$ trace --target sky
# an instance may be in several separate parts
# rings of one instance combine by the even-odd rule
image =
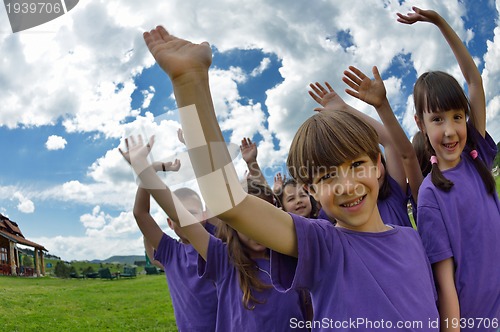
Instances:
[[[213,51],[213,62],[210,72],[210,84],[218,119],[226,141],[237,147],[243,137],[249,137],[258,144],[258,161],[271,185],[275,172],[285,172],[285,162],[291,140],[300,124],[314,113],[315,103],[307,93],[309,83],[328,81],[345,101],[373,117],[377,115],[371,107],[347,95],[341,78],[344,70],[353,65],[370,75],[372,66],[377,65],[385,82],[389,101],[409,138],[416,132],[412,94],[413,84],[418,76],[429,69],[449,72],[463,85],[464,80],[452,53],[436,26],[420,22],[410,26],[397,23],[396,12],[409,13],[412,6],[436,10],[447,20],[468,47],[482,75],[487,103],[487,129],[496,142],[500,141],[500,0],[429,0],[407,1],[374,0],[326,1],[285,0],[281,1],[185,0],[156,1],[152,0],[84,0],[66,14],[41,26],[13,34],[4,7],[0,8],[0,148],[3,156],[0,163],[0,213],[18,223],[26,238],[43,245],[52,254],[67,260],[105,259],[114,255],[143,255],[142,237],[132,214],[136,186],[133,172],[117,151],[129,134],[155,135],[157,141],[151,155],[156,160],[181,159],[181,173],[168,175],[163,179],[174,188],[193,185],[186,152],[176,133],[180,125],[170,82],[154,61],[143,41],[142,33],[161,23],[173,34],[195,42],[209,41]],[[174,235],[168,228],[165,214],[153,203],[150,212],[167,234]],[[233,160],[239,175],[244,177],[245,165],[239,155]]]

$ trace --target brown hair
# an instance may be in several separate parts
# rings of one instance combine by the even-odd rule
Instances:
[[[227,243],[227,247],[230,259],[235,269],[237,270],[240,287],[243,293],[242,301],[245,308],[251,310],[255,309],[255,304],[261,304],[264,302],[259,302],[253,295],[253,291],[261,292],[265,289],[272,288],[272,286],[264,283],[258,277],[259,270],[255,261],[250,256],[249,250],[241,241],[236,231],[227,224],[223,222],[218,226],[216,236],[220,238],[222,241]]]
[[[412,144],[415,151],[418,162],[423,176],[425,177],[431,170],[430,155],[427,146],[426,137],[420,130],[412,137]]]
[[[253,291],[260,292],[273,286],[265,284],[258,277],[259,271],[257,264],[251,257],[249,249],[241,241],[236,231],[227,224],[222,221],[217,228],[216,236],[226,243],[230,259],[234,267],[238,273],[238,278],[240,287],[243,293],[242,301],[245,308],[251,310],[255,309],[255,304],[260,304],[264,303],[257,300],[253,295]],[[272,204],[274,203],[274,196],[271,189],[251,179],[247,179],[248,193],[264,200]]]
[[[423,73],[417,80],[414,87],[414,101],[417,117],[423,125],[423,112],[445,112],[451,110],[463,110],[468,117],[470,113],[470,103],[462,88],[455,78],[445,72],[437,71]],[[473,162],[486,187],[487,192],[491,194],[495,193],[495,181],[491,172],[480,158],[475,158]],[[433,184],[440,189],[448,192],[454,184],[443,175],[437,164],[431,164],[431,179]],[[476,149],[476,143],[469,131],[469,125],[467,125],[467,138],[465,151],[471,151]],[[428,136],[426,138],[426,145],[429,155],[435,155],[435,152],[430,143]]]
[[[305,121],[298,130],[292,142],[287,161],[288,173],[299,183],[309,185],[318,173],[333,166],[338,166],[349,160],[353,160],[363,154],[367,154],[373,162],[377,162],[380,151],[377,134],[373,127],[355,115],[340,110],[333,112],[319,112]]]

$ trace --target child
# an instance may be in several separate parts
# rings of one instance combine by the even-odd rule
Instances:
[[[313,91],[309,91],[310,96],[325,108],[315,108],[316,111],[334,111],[339,109],[348,111],[366,121],[375,128],[379,137],[379,143],[384,147],[385,159],[382,155],[382,175],[379,181],[380,191],[379,189],[378,207],[383,220],[392,220],[396,225],[412,227],[408,214],[407,204],[410,197],[416,197],[422,178],[420,170],[413,165],[416,159],[408,139],[402,130],[403,137],[393,138],[391,134],[391,130],[374,119],[348,105],[333,89],[328,82],[324,82],[328,90],[326,90],[320,83],[309,84]],[[399,124],[392,113],[388,102],[382,103],[385,98],[385,89],[381,80],[377,85],[369,86],[373,88],[374,93],[379,93],[374,87],[381,87],[380,95],[374,95],[378,100],[361,99],[375,107],[382,119],[388,121],[384,109],[388,107],[389,115],[395,119],[388,122],[400,128]],[[345,91],[359,99],[359,94],[353,95],[349,89]],[[410,188],[411,195],[407,194]],[[407,177],[409,181],[408,187]]]
[[[268,249],[242,234],[235,231],[222,222],[218,227],[217,233],[220,239],[213,236],[197,222],[200,216],[193,214],[192,202],[188,200],[193,195],[188,195],[185,188],[178,190],[172,195],[167,186],[163,189],[150,190],[154,196],[163,195],[167,204],[166,212],[170,216],[169,223],[183,241],[191,244],[197,252],[197,272],[204,281],[215,285],[218,300],[217,318],[212,320],[216,331],[246,330],[251,331],[288,331],[288,322],[292,320],[303,321],[307,309],[298,292],[280,293],[271,286],[269,255]],[[274,197],[270,189],[249,179],[248,189],[250,194],[272,204]],[[205,297],[194,288],[182,290],[195,297],[200,296],[195,300],[189,297],[184,301],[203,302]],[[155,257],[164,265],[169,262],[158,258],[160,250],[168,254],[170,250],[162,249],[161,241]],[[190,322],[195,322],[199,319],[196,312],[185,312]],[[144,226],[145,237],[151,236],[149,228],[157,227],[156,223]],[[130,164],[133,159],[132,147],[129,152],[123,153],[125,158]],[[186,222],[189,226],[179,227],[178,222]],[[143,188],[139,188],[138,193],[148,192]],[[144,201],[137,205],[143,210]],[[185,268],[190,268],[192,264],[185,264]],[[161,181],[156,175],[154,181]],[[130,145],[126,139],[127,150]],[[144,173],[139,176],[143,181]],[[182,203],[175,201],[182,198]],[[298,330],[307,331],[306,327]],[[149,148],[154,144],[151,140]],[[153,245],[157,239],[153,238]]]
[[[337,227],[324,220],[311,221],[303,217],[287,213],[259,199],[245,193],[241,187],[216,120],[208,82],[208,69],[211,63],[211,51],[208,43],[194,44],[172,36],[161,26],[143,35],[148,47],[158,63],[168,74],[172,82],[183,125],[186,142],[204,199],[211,211],[217,211],[219,218],[241,233],[271,249],[272,279],[274,286],[283,291],[304,288],[309,289],[312,295],[315,319],[310,323],[313,330],[329,330],[333,328],[348,330],[373,330],[374,325],[409,331],[437,331],[427,323],[438,319],[431,271],[417,232],[410,228],[385,226],[381,219],[377,207],[380,152],[375,131],[357,117],[342,111],[327,114],[320,113],[307,120],[294,138],[287,163],[290,174],[300,183],[304,183],[326,211],[337,219]],[[159,184],[146,160],[148,148],[141,143],[132,148],[136,161],[132,162],[133,168],[145,185],[156,188]],[[151,193],[162,208],[169,210],[172,201],[167,196],[153,189]],[[290,320],[289,329],[304,326],[304,322]]]
[[[150,195],[145,189],[139,187],[136,194],[136,199],[134,207],[134,216],[141,231],[144,235],[146,248],[150,246],[156,248],[153,259],[159,262],[164,270],[169,288],[177,326],[179,331],[197,331],[202,332],[215,331],[217,312],[217,295],[215,286],[211,281],[198,278],[197,269],[198,254],[179,230],[169,217],[168,224],[180,238],[180,241],[175,240],[162,231],[150,214],[149,210],[150,204]],[[189,211],[197,218],[202,218],[203,210],[201,201],[197,193],[187,188],[181,188],[175,192]],[[154,163],[155,171],[166,170],[175,171],[179,169],[180,164],[177,159],[175,163]]]
[[[429,22],[438,27],[454,53],[468,86],[469,100],[458,82],[451,76],[442,72],[428,72],[421,75],[414,85],[415,121],[426,138],[433,168],[422,184],[419,194],[418,209],[419,230],[431,264],[437,285],[441,326],[444,331],[459,330],[489,331],[498,329],[497,323],[490,324],[500,318],[500,264],[496,264],[500,250],[500,205],[491,171],[492,162],[496,154],[496,147],[486,130],[486,117],[485,98],[481,76],[466,47],[445,20],[437,12],[413,7],[414,12],[407,15],[398,14],[398,21],[405,24],[412,24],[419,21]]]
[[[288,179],[282,185],[278,195],[278,199],[284,211],[296,214],[304,217],[311,218],[316,218],[318,211],[316,202],[314,199],[302,186],[298,185],[296,181],[292,179]]]

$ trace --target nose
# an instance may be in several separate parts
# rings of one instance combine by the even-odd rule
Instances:
[[[445,121],[445,126],[444,135],[447,137],[451,137],[455,135],[456,133],[456,129],[454,125],[451,121]]]
[[[339,175],[339,178],[337,183],[335,183],[334,192],[337,195],[348,195],[353,194],[354,190],[355,184],[351,175],[349,174],[341,174],[343,175]]]

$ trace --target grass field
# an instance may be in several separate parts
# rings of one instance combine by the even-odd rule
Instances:
[[[136,278],[112,280],[90,279],[59,279],[50,277],[34,278],[10,277],[0,277],[0,294],[2,294],[0,302],[1,332],[22,331],[122,331],[176,331],[175,320],[164,274],[160,275],[140,275]]]

